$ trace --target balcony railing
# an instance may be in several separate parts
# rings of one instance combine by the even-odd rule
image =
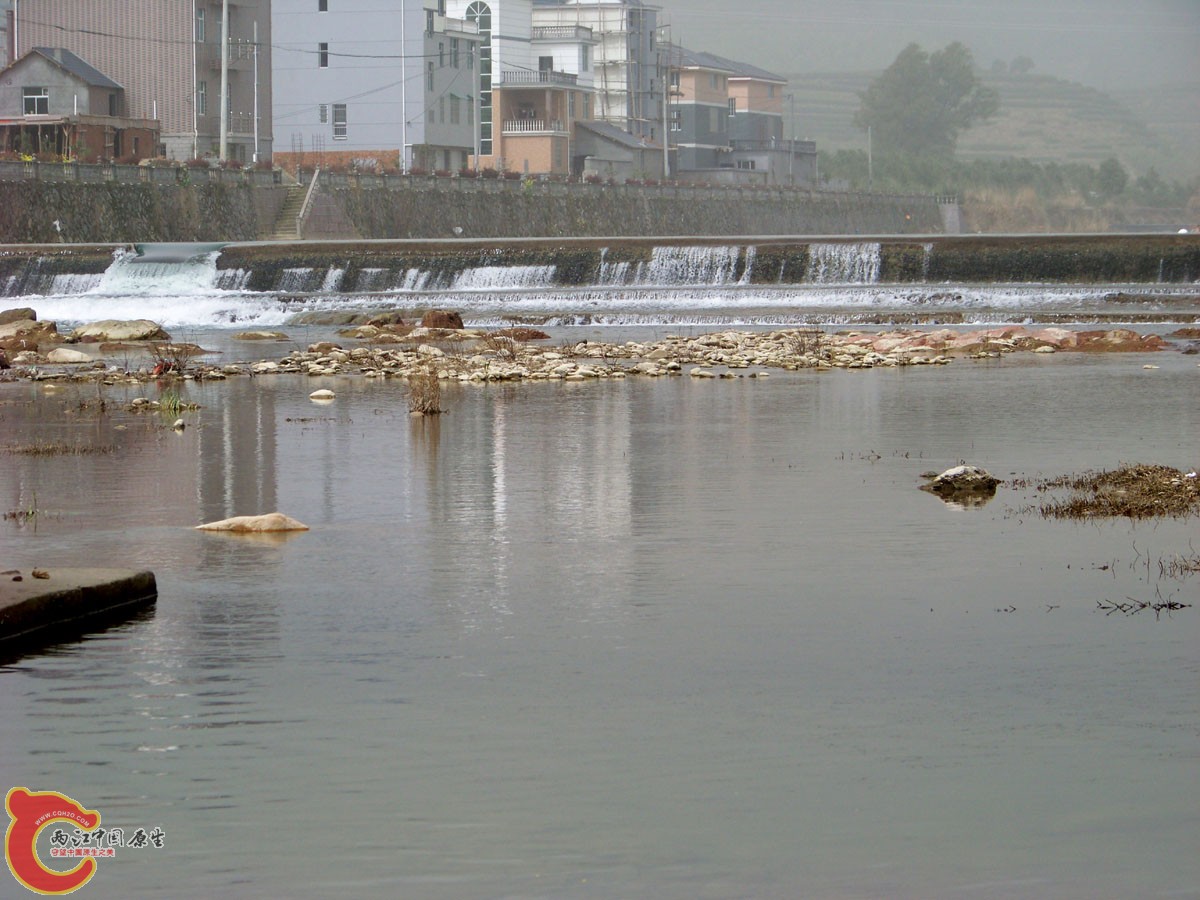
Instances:
[[[575,86],[579,77],[575,74],[548,70],[535,71],[525,70],[503,70],[495,83],[497,86],[544,85],[551,84],[556,85]]]
[[[816,153],[816,145],[815,141],[765,140],[751,140],[733,139],[731,143],[731,149],[735,151],[753,151],[774,150],[782,152],[809,153]]]
[[[593,37],[593,31],[590,27],[565,25],[567,26],[535,26],[532,30],[532,36],[534,40],[570,40],[591,41]]]
[[[560,120],[522,119],[515,120],[504,120],[503,125],[503,134],[565,134],[567,130],[564,123]]]

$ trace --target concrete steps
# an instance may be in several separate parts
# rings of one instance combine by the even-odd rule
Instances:
[[[297,226],[297,219],[303,207],[307,189],[304,185],[289,185],[287,196],[270,233],[263,235],[263,240],[290,241],[300,240],[301,236]]]

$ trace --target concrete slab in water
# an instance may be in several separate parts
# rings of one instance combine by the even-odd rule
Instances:
[[[0,573],[0,651],[46,643],[120,621],[157,600],[156,580],[153,572],[103,568],[47,568],[43,569],[12,569]],[[34,577],[35,571],[48,577]]]

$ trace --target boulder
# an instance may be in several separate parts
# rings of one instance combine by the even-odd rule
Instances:
[[[197,526],[197,530],[216,531],[236,533],[258,533],[304,531],[309,530],[308,526],[279,512],[253,516],[239,516]]]
[[[13,322],[24,321],[37,321],[37,315],[34,309],[30,308],[9,308],[11,309],[0,310],[0,325],[5,325]]]
[[[993,495],[1000,481],[984,469],[964,462],[930,478],[929,482],[921,487],[946,499],[953,499],[963,495],[981,495],[989,497]]]
[[[289,340],[288,335],[282,332],[276,331],[245,331],[233,335],[232,339],[239,341],[285,341]]]
[[[61,364],[90,363],[94,361],[93,357],[83,352],[63,347],[59,347],[51,351],[47,356],[48,363]]]
[[[41,341],[54,341],[61,342],[62,338],[58,333],[56,324],[52,322],[42,322],[32,319],[18,319],[0,325],[0,341],[11,349],[12,341],[25,341],[31,348]]]
[[[459,313],[446,310],[430,310],[425,313],[421,321],[421,326],[427,328],[458,329],[464,329],[464,323]]]
[[[156,323],[150,320],[104,320],[80,326],[73,331],[71,337],[81,342],[171,340],[170,335]]]

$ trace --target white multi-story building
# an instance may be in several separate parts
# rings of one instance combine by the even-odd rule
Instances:
[[[655,141],[662,139],[663,121],[663,91],[667,57],[658,39],[660,8],[643,3],[639,0],[535,0],[533,11],[534,25],[540,27],[580,26],[590,28],[597,43],[592,54],[594,87],[596,98],[595,118],[640,138]]]
[[[483,167],[523,173],[564,175],[582,171],[583,162],[573,158],[577,123],[592,118],[593,108],[590,62],[594,41],[591,31],[584,27],[534,28],[531,0],[447,0],[447,12],[477,25],[480,33],[481,81],[479,164]]]

